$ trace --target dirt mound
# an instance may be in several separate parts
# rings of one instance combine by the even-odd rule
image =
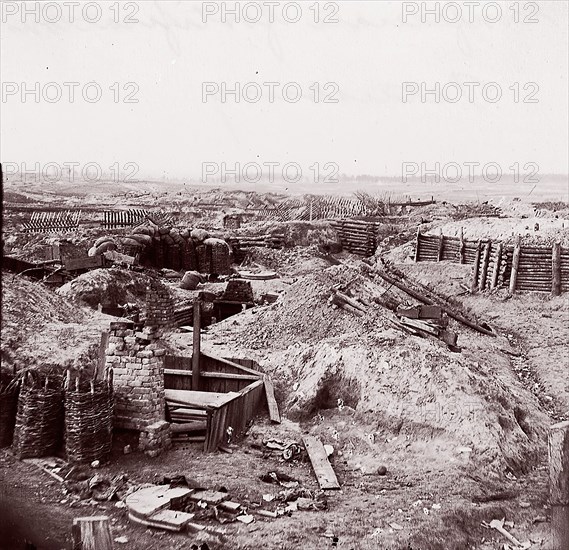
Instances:
[[[408,336],[389,324],[392,313],[382,306],[372,303],[363,317],[333,307],[328,301],[331,286],[342,285],[357,296],[372,285],[372,293],[382,294],[388,289],[367,279],[358,269],[335,266],[306,277],[291,286],[275,304],[262,310],[256,309],[211,327],[211,331],[256,352],[258,357],[264,353],[261,363],[274,379],[279,397],[287,415],[296,420],[309,420],[322,412],[350,407],[372,428],[370,437],[376,442],[359,451],[371,457],[380,455],[382,441],[401,438],[401,445],[411,445],[417,451],[423,450],[434,462],[451,462],[518,471],[529,469],[537,464],[543,447],[548,420],[535,397],[521,385],[510,368],[508,356],[498,350],[509,345],[505,338],[492,338],[477,334],[453,322],[450,327],[459,332],[459,343],[464,346],[463,353],[453,353],[437,339]],[[335,437],[340,441],[350,435],[339,431]]]
[[[245,268],[254,270],[255,266],[260,266],[265,269],[275,271],[282,276],[296,276],[307,274],[326,269],[330,265],[328,261],[319,257],[318,246],[311,246],[309,247],[297,247],[279,250],[269,248],[255,247],[250,248],[243,264]]]
[[[23,277],[4,272],[2,288],[2,340],[1,345],[3,366],[19,368],[29,366],[39,366],[63,365],[81,356],[94,357],[99,344],[102,327],[108,326],[110,318],[85,309],[56,294],[50,289],[39,283],[31,281]]]
[[[56,292],[61,296],[96,309],[99,303],[106,304],[114,304],[135,303],[140,306],[144,305],[147,286],[152,285],[163,286],[156,279],[148,274],[116,268],[109,269],[97,269],[81,275],[59,288]]]
[[[316,342],[322,339],[361,331],[363,322],[367,330],[381,322],[373,312],[365,319],[347,314],[328,301],[331,294],[331,288],[337,285],[356,287],[364,280],[357,270],[343,266],[333,266],[307,275],[286,289],[278,301],[260,313],[253,313],[254,310],[240,317],[240,322],[246,323],[247,329],[242,331],[241,337],[244,344],[253,348],[269,346],[279,349],[287,348],[292,342]]]

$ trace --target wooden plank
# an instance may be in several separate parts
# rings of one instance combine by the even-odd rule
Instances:
[[[311,436],[303,436],[303,443],[309,456],[314,471],[318,481],[319,485],[322,490],[337,489],[341,489],[335,473],[328,459],[327,454],[322,443],[318,438]]]
[[[83,269],[91,269],[103,266],[104,264],[104,258],[101,256],[95,256],[89,257],[71,259],[71,258],[65,261],[65,269],[68,271],[73,271]]]
[[[548,441],[550,501],[552,516],[551,522],[552,538],[552,548],[569,549],[569,420],[550,426]]]
[[[234,392],[226,393],[205,392],[190,390],[177,390],[165,389],[165,395],[166,401],[177,405],[179,404],[197,408],[216,408],[221,406],[239,396],[239,394]]]
[[[401,317],[400,320],[401,323],[407,326],[426,332],[435,336],[438,336],[440,331],[438,328],[434,327],[423,321],[408,318],[404,317]]]
[[[195,300],[193,307],[193,340],[192,363],[192,390],[200,390],[200,358],[201,336],[201,301]]]
[[[262,378],[262,373],[257,371],[238,364],[208,352],[209,353],[202,353],[202,356],[214,360],[219,363],[224,364],[238,370],[249,374],[256,375],[258,379]]]
[[[92,516],[75,518],[74,517],[72,529],[73,546],[74,550],[113,550],[113,544],[108,516]]]
[[[281,421],[280,413],[278,407],[275,397],[273,384],[269,377],[265,375],[264,381],[265,393],[267,401],[269,413],[269,417],[272,422],[276,423],[280,423]]]
[[[231,374],[233,373],[215,372],[201,371],[200,376],[204,378],[216,378],[223,379],[232,380],[255,381],[259,379],[259,376],[247,375]],[[164,368],[164,374],[167,375],[192,377],[192,370],[188,370],[176,369]]]

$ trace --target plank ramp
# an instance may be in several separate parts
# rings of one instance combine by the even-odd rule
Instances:
[[[340,489],[340,485],[338,481],[335,473],[328,459],[326,451],[320,439],[312,436],[303,436],[303,443],[309,456],[314,471],[318,481],[319,485],[322,490],[335,489]]]

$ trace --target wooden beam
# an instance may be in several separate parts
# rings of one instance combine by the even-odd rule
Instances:
[[[512,265],[511,270],[509,290],[510,294],[514,294],[516,289],[517,278],[520,258],[521,248],[520,237],[519,234],[516,238],[512,259]]]
[[[309,456],[311,462],[320,487],[322,490],[333,489],[341,489],[334,471],[330,463],[325,449],[320,439],[312,436],[303,436],[303,443]]]
[[[281,424],[281,419],[279,409],[276,400],[274,392],[274,388],[273,384],[271,380],[268,376],[264,376],[264,381],[265,393],[267,401],[269,413],[269,417],[272,422]]]
[[[553,246],[552,253],[552,292],[553,296],[559,296],[561,293],[561,246],[559,242],[555,242]]]
[[[249,375],[244,375],[228,373],[218,372],[200,371],[200,376],[204,378],[210,378],[225,379],[234,380],[255,381],[259,379],[259,376]],[[193,377],[193,370],[176,369],[164,368],[164,375],[172,375],[186,376]]]
[[[73,520],[72,530],[73,546],[73,550],[113,550],[113,545],[108,516],[91,516],[89,517],[80,517]]]
[[[233,367],[246,373],[252,374],[257,376],[257,378],[262,378],[262,373],[253,369],[244,366],[229,360],[225,358],[223,358],[209,352],[202,354],[204,356],[217,361]]]
[[[479,291],[483,291],[486,286],[487,275],[490,255],[491,245],[491,241],[488,241],[485,246],[484,251],[482,262],[482,269],[480,275],[479,288],[478,286]]]
[[[477,243],[474,262],[474,266],[472,282],[471,287],[471,292],[475,292],[478,287],[478,281],[480,264],[481,250],[481,242],[480,239]]]
[[[494,267],[492,276],[491,281],[491,289],[496,288],[498,281],[499,274],[502,257],[502,243],[498,243]]]
[[[552,536],[552,548],[564,549],[569,548],[569,420],[551,426],[549,431],[548,444],[550,487],[550,501],[552,516],[551,522]]]
[[[439,263],[442,259],[443,255],[444,239],[444,236],[441,229],[439,233],[438,249],[437,256],[437,260]]]
[[[193,305],[193,340],[192,363],[192,389],[198,391],[200,386],[200,359],[201,337],[201,301],[196,299]]]
[[[487,335],[495,337],[496,333],[477,324],[452,310],[451,308],[441,304],[437,304],[432,300],[426,297],[389,275],[379,270],[376,271],[381,278],[407,293],[407,294],[428,305],[440,305],[441,309],[451,317],[477,331]]]
[[[458,251],[458,255],[459,263],[462,264],[464,263],[464,253],[465,249],[464,236],[463,227],[461,227],[460,230],[460,239]]]

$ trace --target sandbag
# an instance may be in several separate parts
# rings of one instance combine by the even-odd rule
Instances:
[[[100,246],[102,244],[107,241],[114,242],[114,240],[112,237],[108,236],[105,236],[98,238],[95,242],[93,246],[96,247]]]
[[[142,246],[137,240],[130,238],[127,237],[122,239],[122,244],[123,246],[136,247],[141,248]]]
[[[134,240],[140,243],[141,245],[146,246],[150,246],[152,245],[153,237],[150,236],[146,234],[141,234],[137,233],[137,234],[130,235],[129,238]]]
[[[209,239],[209,233],[206,231],[202,229],[195,229],[191,231],[191,237],[199,241],[205,241],[208,237]]]
[[[151,237],[153,237],[155,233],[155,227],[145,226],[142,226],[134,228],[135,234],[140,234],[147,235]]]
[[[187,290],[195,290],[200,282],[203,282],[203,277],[198,272],[194,271],[186,271],[180,283],[180,288]]]
[[[95,251],[95,255],[101,255],[105,252],[112,250],[116,250],[117,249],[117,245],[113,242],[109,241],[106,241],[96,247]]]

